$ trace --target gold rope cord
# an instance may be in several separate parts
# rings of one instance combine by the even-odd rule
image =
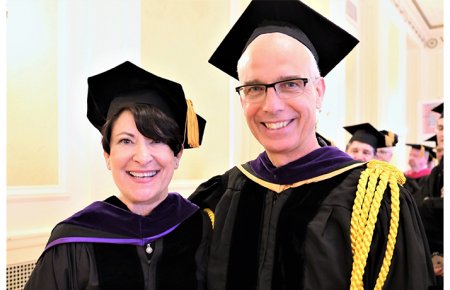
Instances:
[[[212,229],[214,229],[214,225],[215,217],[214,213],[211,209],[207,208],[203,209],[203,211],[207,214],[211,221],[212,227]]]
[[[395,246],[399,221],[399,190],[398,183],[402,184],[406,181],[403,173],[393,166],[385,162],[376,160],[372,160],[367,164],[367,168],[362,173],[358,184],[352,212],[350,228],[351,242],[353,257],[353,262],[350,289],[355,290],[364,289],[363,278],[368,255],[369,253],[375,227],[379,210],[383,196],[388,184],[391,191],[391,213],[389,231],[386,251],[383,260],[379,275],[377,279],[375,289],[382,289],[388,274]]]

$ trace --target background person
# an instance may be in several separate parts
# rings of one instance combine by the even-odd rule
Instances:
[[[358,124],[349,126],[345,126],[344,129],[352,135],[346,147],[346,153],[350,155],[353,159],[365,162],[369,161],[375,158],[376,154],[378,148],[390,147],[396,144],[394,135],[392,138],[383,134],[374,127],[369,123],[362,123]]]
[[[419,205],[419,209],[427,237],[431,253],[432,253],[434,269],[439,287],[439,289],[443,289],[444,266],[444,248],[443,244],[444,228],[443,224],[444,214],[443,210],[444,206],[444,157],[442,151],[442,155],[437,166],[434,167],[429,175],[423,178],[420,183],[421,192],[423,199]],[[437,148],[444,148],[444,104],[442,103],[431,110],[439,115],[436,125],[436,132]]]
[[[391,144],[393,145],[388,147],[383,147],[377,148],[375,156],[375,159],[387,162],[390,163],[393,157],[393,151],[394,147],[398,142],[398,135],[390,131],[384,130],[382,130],[379,132],[386,136],[392,140],[394,140]]]
[[[168,193],[168,187],[174,172],[178,167],[184,149],[199,146],[202,138],[205,121],[192,111],[192,107],[185,98],[181,85],[154,75],[126,61],[116,67],[88,79],[88,120],[101,132],[105,160],[118,189],[118,195],[94,203],[60,223],[54,228],[45,250],[39,259],[25,288],[38,290],[49,289],[204,289],[207,246],[207,239],[210,232],[210,222],[198,207],[176,193]],[[196,130],[186,125],[187,121],[197,124]]]
[[[437,135],[434,135],[424,141],[429,142],[433,142],[434,144],[433,148],[436,155],[437,162],[439,163],[439,162],[442,158],[443,157],[444,149],[442,146],[438,146]],[[430,167],[433,167],[430,169],[434,168],[434,165]]]
[[[436,156],[433,148],[422,144],[407,143],[406,145],[411,147],[409,153],[408,164],[411,168],[405,172],[405,176],[418,180],[431,173],[431,168],[429,168],[429,163],[433,161]]]
[[[373,161],[367,164],[355,161],[336,147],[319,145],[316,136],[316,112],[321,106],[325,91],[325,76],[358,44],[356,39],[300,1],[252,1],[218,47],[210,59],[211,63],[239,81],[238,92],[246,121],[253,135],[265,149],[255,160],[232,168],[228,171],[203,183],[190,198],[195,203],[216,213],[208,263],[208,288],[214,290],[235,289],[258,290],[281,289],[372,289],[376,286],[387,289],[424,289],[433,284],[434,276],[426,241],[415,204],[410,194],[396,183],[403,181],[403,174],[389,164]],[[360,201],[370,202],[376,191],[381,203],[375,202],[372,211]],[[389,263],[387,276],[379,275],[380,265]],[[367,175],[379,188],[367,187]],[[368,215],[375,224],[366,224]],[[398,235],[388,234],[398,230]],[[377,182],[379,178],[387,182]]]

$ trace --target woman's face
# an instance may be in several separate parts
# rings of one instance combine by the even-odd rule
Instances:
[[[110,153],[104,152],[105,159],[115,182],[120,191],[119,199],[126,204],[131,211],[142,215],[146,215],[163,200],[168,196],[168,187],[173,175],[174,171],[178,166],[182,151],[176,156],[167,144],[150,139],[141,134],[136,127],[135,121],[132,113],[128,111],[123,111],[114,123],[112,128],[110,142]]]

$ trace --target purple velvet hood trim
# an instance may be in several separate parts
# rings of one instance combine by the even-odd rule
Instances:
[[[315,150],[308,154],[296,160],[278,168],[273,165],[266,152],[261,153],[258,158],[250,162],[250,167],[258,177],[266,181],[277,184],[290,184],[305,180],[325,174],[341,168],[344,166],[349,165],[355,162],[350,156],[337,148],[332,146],[326,146]]]
[[[91,236],[82,236],[64,235],[53,240],[52,237],[46,247],[47,249],[58,244],[83,242],[92,243],[128,244],[135,245],[144,245],[166,235],[171,232],[184,221],[195,213],[199,208],[176,193],[169,193],[168,197],[162,202],[147,216],[143,216],[136,214],[103,201],[97,201],[57,225],[58,226],[65,224],[79,226],[99,233]]]

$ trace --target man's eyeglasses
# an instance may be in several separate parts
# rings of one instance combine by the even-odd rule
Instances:
[[[239,86],[235,88],[236,91],[244,101],[251,103],[262,102],[266,94],[268,88],[273,87],[279,98],[283,99],[287,99],[297,97],[301,95],[304,91],[305,87],[309,80],[306,78],[296,78],[276,82],[269,84],[254,84]]]

